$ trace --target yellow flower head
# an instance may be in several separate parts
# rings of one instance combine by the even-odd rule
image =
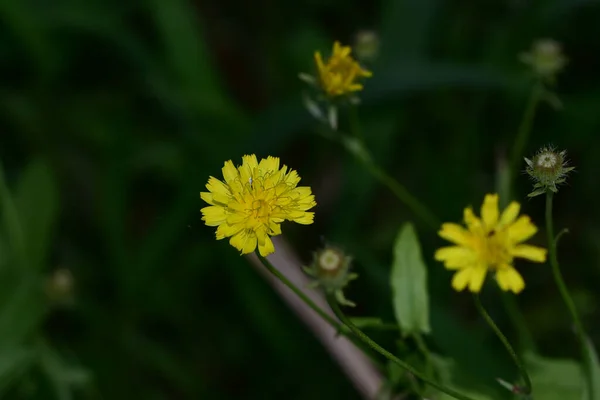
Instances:
[[[336,41],[333,47],[333,55],[324,63],[321,54],[317,51],[314,56],[318,71],[319,77],[319,83],[322,89],[327,95],[332,97],[339,96],[362,90],[363,86],[356,81],[362,77],[371,77],[373,73],[364,69],[354,60],[350,54],[352,49],[348,46],[343,46]]]
[[[502,290],[518,293],[524,289],[525,285],[523,279],[513,266],[513,261],[515,257],[527,259],[534,262],[545,262],[547,253],[545,249],[521,243],[531,238],[538,230],[527,215],[517,218],[521,207],[517,202],[512,202],[500,215],[498,207],[498,194],[487,194],[481,209],[481,219],[476,217],[470,207],[464,210],[464,220],[467,229],[460,225],[453,223],[444,223],[439,232],[439,236],[457,245],[439,248],[435,254],[435,259],[443,262],[447,269],[456,270],[452,280],[452,287],[459,292],[468,287],[471,292],[478,293],[481,289],[488,270],[494,271],[496,280]]]
[[[280,224],[286,219],[302,224],[313,224],[314,213],[306,211],[317,205],[309,187],[296,187],[301,179],[296,172],[284,166],[280,168],[280,158],[270,156],[258,162],[256,155],[245,155],[241,166],[236,168],[231,160],[225,162],[222,172],[225,182],[210,176],[206,187],[209,192],[201,192],[200,197],[210,205],[201,209],[203,215],[202,220],[209,226],[217,226],[216,235],[217,241],[230,236],[230,244],[245,254],[255,251],[256,246],[263,257],[275,251],[270,237],[281,234]]]

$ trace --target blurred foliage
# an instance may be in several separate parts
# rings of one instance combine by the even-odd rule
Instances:
[[[556,88],[565,108],[558,113],[543,105],[526,151],[530,153],[549,142],[568,149],[577,172],[556,199],[557,228],[568,227],[571,233],[560,241],[559,256],[593,342],[600,343],[599,305],[600,211],[593,200],[600,196],[597,180],[600,121],[596,116],[600,95],[600,3],[596,0],[509,0],[490,2],[397,1],[349,2],[340,0],[283,2],[160,0],[8,0],[0,2],[0,158],[4,175],[0,180],[0,393],[4,399],[96,399],[279,398],[300,399],[359,398],[349,382],[320,345],[241,256],[200,222],[198,195],[209,175],[218,176],[223,162],[249,153],[278,155],[313,187],[319,204],[314,226],[287,226],[284,233],[307,263],[321,236],[353,253],[361,279],[352,284],[348,296],[359,303],[355,314],[394,319],[389,282],[393,243],[399,226],[413,216],[338,147],[315,134],[315,126],[302,106],[298,72],[312,72],[312,54],[317,48],[326,53],[335,38],[350,44],[358,30],[370,28],[380,35],[380,56],[369,66],[374,73],[363,94],[360,114],[368,145],[380,163],[445,220],[459,220],[465,204],[479,204],[484,193],[494,190],[497,167],[514,139],[531,83],[516,56],[540,37],[551,37],[561,42],[570,61]],[[465,374],[491,388],[497,375],[512,380],[516,372],[494,336],[476,314],[469,297],[450,292],[449,275],[430,255],[440,242],[433,233],[415,221],[428,269],[431,323],[430,346],[459,364]],[[567,315],[545,264],[521,267],[528,286],[518,300],[543,356],[576,359],[578,352]],[[495,289],[489,286],[483,296],[497,322],[517,340]],[[538,200],[522,201],[525,211],[541,226],[543,207]],[[521,176],[516,197],[523,200],[531,185]],[[376,338],[391,346],[397,338],[393,332],[380,332]],[[73,280],[56,280],[58,270],[68,271]],[[555,364],[557,374],[571,364]]]

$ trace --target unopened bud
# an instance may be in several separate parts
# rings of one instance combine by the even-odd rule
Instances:
[[[558,192],[558,186],[566,181],[568,173],[575,169],[569,166],[566,157],[566,150],[558,151],[552,147],[543,147],[532,159],[524,158],[527,165],[526,169],[526,173],[531,177],[534,182],[533,191],[527,196],[532,197],[546,193],[547,191]]]
[[[563,55],[561,45],[557,42],[551,39],[540,39],[533,44],[532,48],[529,52],[523,53],[520,56],[521,61],[530,66],[536,75],[545,80],[551,83],[554,81],[555,77],[564,67],[567,63],[567,58]]]
[[[353,302],[346,300],[343,294],[343,290],[351,280],[356,279],[358,275],[350,272],[351,257],[344,254],[344,252],[337,248],[329,246],[324,246],[326,247],[314,253],[313,263],[304,269],[307,274],[316,279],[312,284],[313,287],[320,286],[328,293],[333,293],[339,303],[345,305],[354,306]]]
[[[46,280],[46,293],[50,300],[56,303],[62,304],[66,304],[72,301],[74,282],[73,276],[69,270],[64,268],[61,268],[54,271]]]
[[[377,57],[379,53],[380,42],[379,37],[376,32],[369,30],[361,30],[356,35],[355,44],[354,48],[357,58],[362,61],[369,62],[374,61]]]

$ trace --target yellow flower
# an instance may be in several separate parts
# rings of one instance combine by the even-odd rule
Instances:
[[[281,234],[280,224],[286,219],[302,224],[313,224],[314,213],[306,211],[317,205],[309,187],[296,187],[300,180],[296,171],[280,166],[280,159],[270,156],[258,162],[255,155],[245,155],[241,166],[236,168],[231,160],[225,162],[222,172],[225,182],[210,176],[206,187],[210,192],[201,192],[200,197],[210,205],[201,209],[203,215],[202,220],[209,226],[217,226],[216,235],[217,241],[230,236],[230,244],[245,254],[255,251],[257,244],[260,255],[266,256],[275,250],[270,237]]]
[[[350,54],[352,49],[348,46],[343,46],[336,41],[333,47],[333,54],[324,64],[321,54],[317,51],[314,56],[319,75],[319,82],[321,87],[326,94],[332,97],[339,96],[362,90],[363,86],[355,81],[362,77],[371,77],[373,73],[364,69],[354,60]]]
[[[452,281],[452,287],[459,292],[468,286],[471,292],[478,293],[481,289],[488,270],[494,271],[496,280],[502,290],[518,293],[524,289],[525,285],[523,279],[513,266],[513,258],[523,258],[535,262],[546,262],[546,249],[521,243],[532,237],[538,230],[527,215],[517,218],[521,206],[516,202],[512,202],[500,215],[498,207],[498,194],[487,194],[481,209],[481,219],[476,217],[470,207],[464,210],[464,219],[467,229],[460,225],[453,223],[443,223],[439,233],[441,237],[456,244],[456,246],[442,247],[435,252],[435,259],[444,262],[446,268],[457,271],[454,275]]]

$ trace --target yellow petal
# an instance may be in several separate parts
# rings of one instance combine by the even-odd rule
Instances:
[[[450,246],[446,247],[443,247],[437,250],[434,255],[435,260],[444,262],[444,266],[448,269],[457,269],[466,267],[473,264],[475,259],[475,253],[470,249],[465,247],[457,246]]]
[[[463,217],[464,221],[470,232],[475,233],[473,234],[479,235],[483,234],[482,221],[476,217],[471,207],[464,208]]]
[[[233,236],[240,232],[240,231],[244,229],[244,225],[242,224],[230,225],[226,223],[219,225],[216,231],[216,239],[219,240],[224,239],[222,238]]]
[[[252,252],[256,249],[257,243],[257,238],[253,231],[243,230],[230,238],[230,244],[237,249],[241,251],[241,254],[247,254]]]
[[[214,205],[215,205],[212,193],[206,192],[200,192],[200,198],[209,204]]]
[[[513,201],[508,205],[502,213],[498,224],[501,226],[512,224],[516,219],[520,211],[520,204]]]
[[[517,221],[507,227],[507,231],[509,239],[514,243],[522,242],[530,238],[537,232],[537,228],[532,223],[528,216],[522,216],[517,219]]]
[[[303,212],[301,215],[292,219],[295,222],[300,224],[307,225],[312,224],[314,221],[314,212]]]
[[[239,176],[238,172],[233,163],[230,159],[229,161],[225,162],[224,166],[222,169],[223,176],[228,185],[232,185],[237,179],[239,182]]]
[[[202,220],[204,220],[207,226],[217,226],[224,222],[227,218],[226,210],[222,207],[218,206],[209,206],[201,209],[203,215]]]
[[[206,187],[210,192],[215,193],[219,193],[223,195],[229,196],[230,195],[230,191],[228,186],[226,185],[221,181],[211,176],[208,181]]]
[[[316,51],[314,55],[315,62],[317,66],[317,68],[320,74],[322,74],[322,72],[325,68],[320,52]]]
[[[256,179],[255,172],[258,166],[258,162],[255,154],[250,155],[244,155],[242,159],[243,159],[242,165],[238,169],[240,177],[240,182],[245,186],[251,184]]]
[[[481,216],[486,232],[489,232],[495,228],[498,221],[499,210],[498,207],[498,194],[487,194],[484,199],[484,202],[481,208]]]
[[[525,285],[524,281],[522,277],[512,266],[508,265],[504,265],[496,271],[496,279],[501,289],[505,291],[513,291],[516,295],[524,289]]]
[[[518,257],[522,258],[527,259],[534,262],[546,262],[547,250],[536,246],[522,244],[517,246],[510,252],[513,257]]]
[[[270,156],[269,155],[266,159],[262,159],[260,162],[258,167],[260,171],[262,176],[263,176],[268,173],[273,174],[279,170],[280,159],[276,157]]]
[[[265,235],[265,238],[264,243],[258,245],[259,252],[261,256],[265,257],[275,251],[275,249],[272,241],[268,235]]]
[[[441,229],[438,233],[440,237],[454,243],[461,245],[469,245],[471,237],[469,232],[459,225],[454,223],[443,223]]]
[[[455,273],[452,279],[452,287],[457,291],[461,291],[465,289],[469,282],[473,268],[464,268]]]
[[[272,219],[269,223],[269,230],[270,230],[269,234],[272,236],[280,235],[282,233],[280,224],[275,222]]]
[[[484,282],[487,270],[486,265],[479,265],[471,269],[472,271],[469,283],[469,290],[474,293],[479,293]]]

